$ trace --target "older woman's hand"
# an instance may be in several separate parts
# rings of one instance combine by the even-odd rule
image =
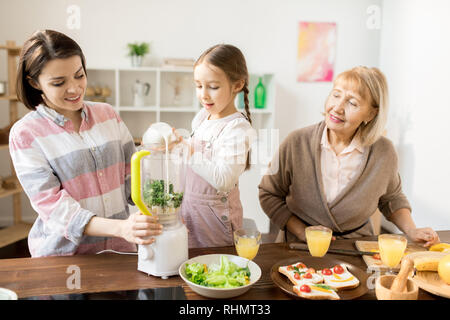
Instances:
[[[439,243],[440,241],[438,234],[432,229],[427,227],[428,228],[419,228],[413,229],[408,233],[407,234],[409,238],[415,242],[424,242],[423,246],[425,247],[429,247],[434,244]]]

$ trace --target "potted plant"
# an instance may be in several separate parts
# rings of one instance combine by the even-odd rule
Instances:
[[[129,55],[131,56],[132,62],[132,66],[137,67],[141,66],[142,62],[142,57],[148,53],[149,53],[149,43],[145,42],[140,43],[136,42],[134,43],[128,43]]]

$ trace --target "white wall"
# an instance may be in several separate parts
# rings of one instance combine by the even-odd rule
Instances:
[[[450,2],[446,0],[388,0],[383,2],[383,19],[380,58],[380,66],[388,78],[391,94],[391,108],[388,135],[397,147],[400,163],[400,173],[403,180],[404,190],[412,205],[414,220],[419,227],[429,226],[437,230],[449,229],[450,219],[448,200],[450,193],[448,185],[450,178],[449,120],[450,104],[449,94],[450,54],[450,21],[448,17],[450,10]]]
[[[321,113],[325,99],[331,87],[331,83],[296,83],[296,67],[298,25],[299,21],[337,22],[337,47],[335,72],[338,73],[356,65],[378,66],[380,30],[367,28],[367,8],[372,5],[381,5],[381,0],[229,0],[225,1],[197,0],[186,1],[182,0],[86,0],[82,1],[40,0],[0,0],[0,44],[9,38],[21,43],[36,29],[51,28],[64,32],[78,41],[84,51],[89,66],[113,66],[129,64],[126,54],[126,43],[133,41],[151,41],[152,54],[145,62],[149,64],[157,63],[164,57],[196,58],[202,51],[214,44],[224,42],[233,44],[241,48],[245,55],[251,72],[265,71],[276,74],[277,89],[275,126],[280,129],[280,140],[296,128],[309,125],[321,120]],[[67,17],[66,8],[74,3],[81,8],[81,30],[69,30],[66,25]],[[268,226],[264,216],[247,212],[258,220],[258,226],[265,232]],[[242,200],[255,208],[255,212],[259,212],[257,198]],[[9,200],[0,199],[0,207]],[[5,71],[0,67],[0,80]],[[0,119],[6,118],[0,114]]]

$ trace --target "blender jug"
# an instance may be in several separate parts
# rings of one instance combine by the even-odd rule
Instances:
[[[181,264],[188,259],[188,236],[186,226],[181,222],[180,211],[185,183],[186,157],[187,153],[184,144],[174,144],[175,139],[171,127],[163,123],[155,123],[144,133],[142,150],[135,153],[132,158],[131,165],[131,185],[132,199],[143,214],[156,215],[159,223],[163,225],[162,233],[155,237],[155,242],[149,245],[138,245],[138,270],[148,274],[165,278],[169,276],[178,274],[178,269]]]

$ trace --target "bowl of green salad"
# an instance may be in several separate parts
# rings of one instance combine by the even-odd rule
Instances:
[[[198,294],[209,298],[222,299],[230,298],[238,296],[248,291],[261,277],[261,270],[259,266],[252,261],[245,258],[234,255],[224,254],[211,254],[194,257],[181,264],[179,271],[180,276],[189,286],[192,290]]]

